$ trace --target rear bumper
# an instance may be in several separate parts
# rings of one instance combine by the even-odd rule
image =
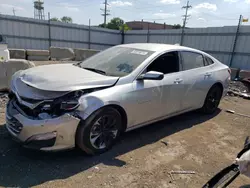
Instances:
[[[48,119],[43,120],[37,119],[33,119],[22,114],[14,104],[14,101],[10,101],[7,105],[6,112],[6,127],[8,131],[17,142],[21,143],[24,147],[46,151],[50,151],[59,150],[69,149],[75,147],[75,136],[76,130],[80,120],[77,118],[69,114],[65,114],[59,117]]]

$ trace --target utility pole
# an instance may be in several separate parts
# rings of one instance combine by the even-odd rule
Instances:
[[[108,16],[111,14],[107,13],[111,11],[107,9],[108,4],[107,0],[104,1],[106,2],[102,3],[105,5],[105,8],[100,10],[104,12],[104,13],[100,15],[104,16],[104,26],[106,26],[107,15]]]
[[[193,6],[189,5],[189,1],[187,1],[187,5],[182,7],[184,10],[185,8],[185,15],[183,15],[184,19],[183,20],[183,28],[185,28],[185,25],[186,27],[188,17],[190,17],[190,15],[188,15],[188,9],[193,8],[191,7]]]
[[[188,15],[188,9],[193,8],[191,7],[193,6],[189,5],[189,1],[187,1],[187,5],[182,7],[184,10],[185,8],[185,15],[183,15],[184,19],[183,20],[183,24],[182,28],[181,39],[180,43],[182,46],[183,42],[184,34],[184,30],[186,26],[188,17],[190,17],[190,15]]]
[[[49,41],[49,49],[51,46],[51,23],[50,16],[50,12],[48,12],[48,27]]]
[[[16,11],[14,7],[13,6],[13,14],[15,17],[15,13]]]
[[[233,62],[235,52],[236,44],[237,46],[237,41],[239,33],[240,27],[242,20],[242,15],[240,15],[237,28],[235,36],[235,38],[232,51],[231,55],[230,64],[229,62],[229,67],[231,67]]]

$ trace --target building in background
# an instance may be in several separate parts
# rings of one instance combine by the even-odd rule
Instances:
[[[146,22],[142,20],[143,21],[134,21],[126,22],[127,26],[133,30],[148,30],[146,29],[154,30],[171,29],[175,29],[173,25],[162,24],[153,22]]]

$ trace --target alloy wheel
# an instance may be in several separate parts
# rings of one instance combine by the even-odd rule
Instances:
[[[218,107],[220,100],[221,96],[219,91],[218,90],[214,90],[210,92],[207,99],[207,108],[212,111],[216,109]]]
[[[116,119],[111,115],[103,115],[98,119],[96,120],[91,129],[90,134],[90,142],[93,147],[97,149],[104,149],[111,145],[114,139],[115,140],[116,138],[118,133],[118,129],[116,125]]]

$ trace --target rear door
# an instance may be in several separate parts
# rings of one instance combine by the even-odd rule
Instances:
[[[183,78],[184,82],[183,82],[185,90],[182,100],[181,107],[184,110],[200,108],[203,104],[207,93],[209,89],[212,85],[214,81],[213,80],[213,72],[211,66],[207,66],[203,54],[197,53],[198,52],[185,51],[180,51],[181,59]]]

